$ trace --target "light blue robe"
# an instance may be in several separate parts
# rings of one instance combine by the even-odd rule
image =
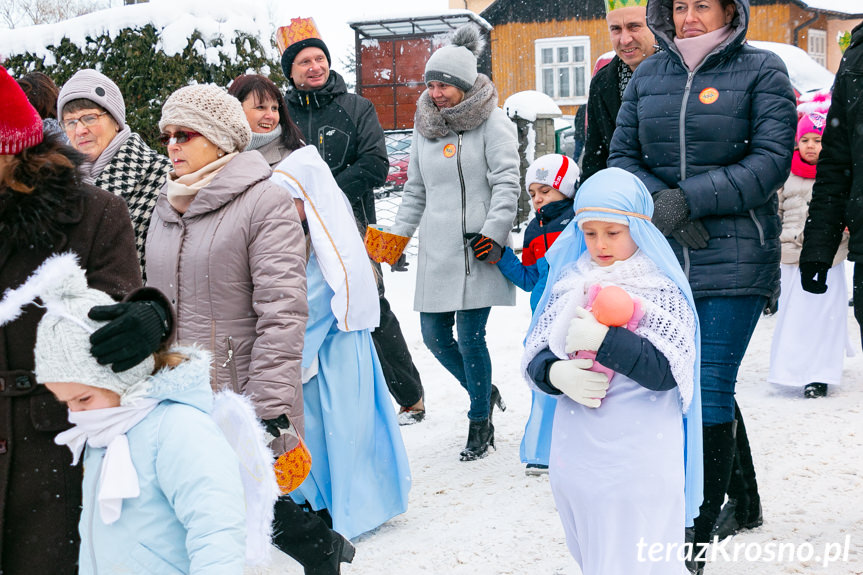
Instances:
[[[303,367],[305,371],[317,364],[317,374],[304,384],[305,439],[312,456],[311,474],[291,496],[299,503],[307,500],[315,510],[326,508],[332,517],[334,529],[347,538],[352,538],[377,527],[393,517],[406,511],[411,480],[408,460],[393,407],[376,352],[368,329],[346,332],[338,330],[330,303],[334,293],[325,281],[313,252],[307,266],[307,291],[309,310],[303,355]]]

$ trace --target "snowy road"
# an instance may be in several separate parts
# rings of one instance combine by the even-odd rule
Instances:
[[[466,463],[458,460],[467,433],[467,396],[450,375],[442,369],[421,342],[418,313],[411,311],[415,261],[410,272],[401,275],[384,270],[389,300],[400,321],[425,384],[428,416],[424,423],[402,429],[412,467],[413,483],[408,512],[354,541],[357,551],[353,564],[342,567],[344,575],[414,574],[490,575],[507,574],[581,575],[566,548],[546,477],[525,477],[518,453],[522,430],[529,410],[530,393],[518,375],[522,338],[529,322],[528,296],[520,292],[517,308],[494,308],[487,330],[493,360],[494,378],[508,406],[506,413],[495,413],[497,451],[484,460]],[[739,375],[738,399],[746,418],[764,508],[765,526],[733,539],[726,549],[728,556],[707,567],[708,575],[761,575],[816,573],[847,575],[863,573],[863,353],[845,360],[845,385],[824,399],[810,400],[765,384],[774,319],[761,318]],[[756,559],[760,544],[795,544],[796,554],[804,558],[812,551],[810,560],[765,561]],[[302,574],[302,568],[279,553],[271,569],[256,573],[278,575]],[[859,350],[859,334],[849,308],[849,329]],[[826,545],[840,559],[823,568]],[[739,544],[737,561],[733,558],[734,545]]]

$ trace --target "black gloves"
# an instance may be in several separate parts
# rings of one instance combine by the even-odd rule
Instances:
[[[661,190],[653,196],[654,202],[654,211],[652,219],[653,224],[657,227],[664,236],[670,236],[674,231],[682,229],[689,220],[690,210],[684,193],[678,188]]]
[[[408,263],[406,259],[406,256],[403,252],[396,263],[391,265],[391,272],[404,272],[408,271]]]
[[[104,306],[95,306],[87,313],[90,319],[110,322],[99,329],[90,336],[91,352],[99,364],[105,365],[111,364],[115,373],[130,369],[159,349],[163,340],[170,332],[170,315],[157,301],[133,301]]]
[[[700,220],[694,220],[687,223],[681,228],[671,232],[672,237],[680,244],[685,247],[692,249],[703,249],[707,247],[710,236],[707,230]]]
[[[496,264],[501,258],[503,254],[503,249],[500,245],[490,238],[481,234],[475,233],[465,234],[465,238],[468,239],[477,260],[486,262],[490,264]]]
[[[282,414],[278,418],[261,420],[267,432],[274,438],[272,439],[279,438],[282,434],[282,430],[291,430],[291,424],[286,415]]]
[[[827,290],[827,273],[830,267],[830,264],[819,262],[800,262],[801,283],[804,290],[814,294],[824,294]]]

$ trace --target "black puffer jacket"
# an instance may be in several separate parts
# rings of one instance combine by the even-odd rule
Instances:
[[[386,178],[389,167],[383,132],[375,110],[370,101],[358,95],[349,93],[342,76],[331,70],[328,81],[321,89],[313,91],[290,90],[286,95],[287,106],[292,119],[299,127],[306,142],[317,146],[319,152],[330,168],[339,186],[349,200],[359,224],[364,231],[366,224],[376,222],[373,189],[382,185]]]
[[[842,237],[843,230],[847,226],[850,232],[849,259],[853,261],[863,261],[863,23],[853,30],[851,43],[846,51],[835,80],[831,104],[823,139],[823,145],[817,168],[817,176],[809,209],[809,216],[804,229],[804,242],[800,261],[831,264]]]
[[[749,18],[748,0],[735,0],[737,10],[732,35],[702,62],[691,75],[673,41],[674,31],[671,15],[672,0],[649,0],[646,21],[664,50],[643,62],[635,72],[625,93],[611,145],[609,165],[625,169],[639,176],[652,193],[667,188],[680,188],[685,194],[693,220],[700,219],[711,235],[707,248],[698,251],[685,248],[668,238],[688,277],[695,297],[745,295],[776,296],[779,283],[780,241],[781,222],[777,214],[777,190],[790,174],[796,124],[795,97],[784,65],[777,55],[744,44]]]

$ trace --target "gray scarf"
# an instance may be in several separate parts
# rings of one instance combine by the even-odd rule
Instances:
[[[270,143],[280,137],[282,133],[282,126],[278,124],[275,129],[267,133],[257,133],[253,132],[249,143],[245,151],[256,150]]]
[[[444,137],[450,132],[463,132],[475,129],[484,123],[497,106],[498,94],[494,85],[486,75],[480,73],[473,86],[465,95],[463,101],[451,108],[439,109],[434,103],[429,95],[427,90],[422,93],[417,103],[417,109],[415,119],[415,127],[421,135],[429,139],[436,139]]]
[[[129,126],[125,125],[123,129],[117,133],[98,157],[95,161],[82,163],[80,168],[84,181],[89,184],[93,184],[94,182],[105,168],[112,160],[118,151],[131,135],[131,131]]]

